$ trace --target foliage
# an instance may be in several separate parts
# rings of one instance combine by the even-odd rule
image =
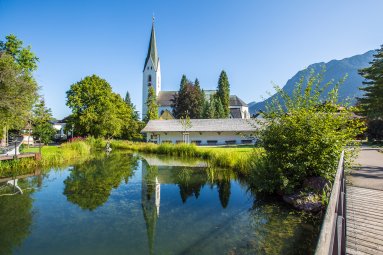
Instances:
[[[47,144],[51,141],[52,137],[55,133],[55,130],[50,122],[52,118],[51,109],[50,109],[45,106],[45,102],[43,98],[41,98],[39,102],[34,106],[33,113],[32,122],[33,120],[33,135],[37,137],[41,140],[42,143]]]
[[[281,88],[276,87],[277,92],[281,94],[282,102],[276,100],[268,106],[268,110],[264,115],[265,119],[259,132],[259,142],[266,152],[264,159],[255,163],[254,178],[259,190],[270,192],[280,191],[288,193],[300,187],[304,179],[310,176],[320,176],[331,179],[335,173],[341,151],[348,145],[352,145],[352,141],[364,130],[364,123],[358,119],[352,118],[352,112],[337,102],[339,83],[326,93],[326,88],[333,84],[329,83],[325,87],[320,87],[322,74],[314,74],[312,71],[306,84],[303,78],[297,83],[292,96],[287,95]]]
[[[12,57],[23,72],[27,73],[31,73],[37,69],[37,64],[38,60],[39,60],[31,50],[30,46],[23,48],[23,42],[16,37],[15,35],[11,34],[7,36],[6,37],[6,41],[0,41],[0,55],[2,55],[2,53],[12,56]]]
[[[158,108],[156,96],[154,89],[151,85],[148,90],[148,97],[146,102],[147,108],[147,112],[145,117],[144,118],[144,122],[146,123],[150,121],[148,120],[153,120],[158,119]]]
[[[38,96],[37,92],[38,88],[37,84],[30,73],[38,67],[36,66],[37,59],[30,50],[30,47],[22,48],[22,42],[13,35],[9,35],[6,42],[0,42],[0,92],[1,96],[0,105],[0,130],[6,127],[9,129],[20,129],[24,127],[28,119],[32,107]]]
[[[365,92],[364,96],[358,99],[358,103],[359,103],[362,110],[363,115],[366,116],[370,120],[383,120],[383,80],[382,76],[383,72],[383,44],[380,49],[378,49],[369,67],[359,70],[359,74],[366,79],[363,84],[367,86],[360,88],[360,89]]]
[[[217,94],[216,94],[219,104],[222,104],[223,111],[219,108],[217,108],[219,113],[220,118],[228,118],[230,113],[230,108],[229,110],[230,102],[230,86],[226,72],[223,69],[222,71],[219,78],[217,90]]]
[[[181,81],[180,88],[178,92],[172,100],[173,114],[174,117],[177,118],[185,117],[187,115],[192,119],[197,119],[202,118],[203,113],[204,99],[204,94],[200,87],[198,79],[193,83],[187,79],[185,75],[183,75]]]
[[[70,89],[67,93],[67,104],[72,110],[72,114],[71,118],[75,127],[75,132],[80,135],[89,135],[97,137],[120,137],[124,131],[134,131],[129,128],[135,123],[133,110],[130,106],[125,103],[121,96],[113,92],[111,87],[107,81],[93,74],[92,76],[88,76],[76,83],[71,85]]]
[[[133,119],[137,121],[139,120],[139,114],[137,110],[136,111],[136,107],[132,102],[130,96],[129,91],[127,91],[124,99],[125,103],[133,110]]]

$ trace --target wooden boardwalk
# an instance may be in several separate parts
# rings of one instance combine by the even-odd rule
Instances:
[[[383,254],[383,191],[358,187],[348,186],[346,194],[346,214],[347,221],[346,234],[346,254]]]

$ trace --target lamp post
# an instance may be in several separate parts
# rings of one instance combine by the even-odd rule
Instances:
[[[72,133],[71,131],[72,136],[72,140],[73,140],[74,130],[74,124],[72,122]]]

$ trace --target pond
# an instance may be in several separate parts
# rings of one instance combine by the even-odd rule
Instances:
[[[166,254],[313,254],[319,233],[319,218],[298,212],[277,201],[261,198],[251,192],[245,182],[228,169],[215,169],[208,167],[202,162],[187,162],[145,155],[113,153],[107,157],[98,157],[85,163],[68,167],[64,169],[51,169],[40,175],[17,179],[17,187],[0,182],[0,254]]]

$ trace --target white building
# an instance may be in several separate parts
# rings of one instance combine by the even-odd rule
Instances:
[[[159,117],[166,110],[172,113],[172,100],[178,91],[161,91],[161,74],[160,61],[157,49],[156,38],[154,26],[154,22],[153,21],[151,32],[150,40],[147,55],[145,61],[143,72],[142,109],[142,119],[144,118],[147,112],[147,108],[146,103],[148,95],[148,91],[149,87],[153,87],[157,97],[158,111]],[[230,95],[230,118],[240,118],[245,119],[250,118],[250,114],[248,109],[248,105],[235,95]],[[209,100],[211,95],[215,94],[217,90],[205,90],[206,99]]]
[[[255,141],[255,133],[260,124],[259,121],[252,119],[241,119],[190,119],[190,128],[185,128],[180,120],[150,120],[141,132],[147,134],[147,141],[160,144],[163,143],[180,143],[186,140],[199,145],[216,145],[239,144],[253,144]]]

